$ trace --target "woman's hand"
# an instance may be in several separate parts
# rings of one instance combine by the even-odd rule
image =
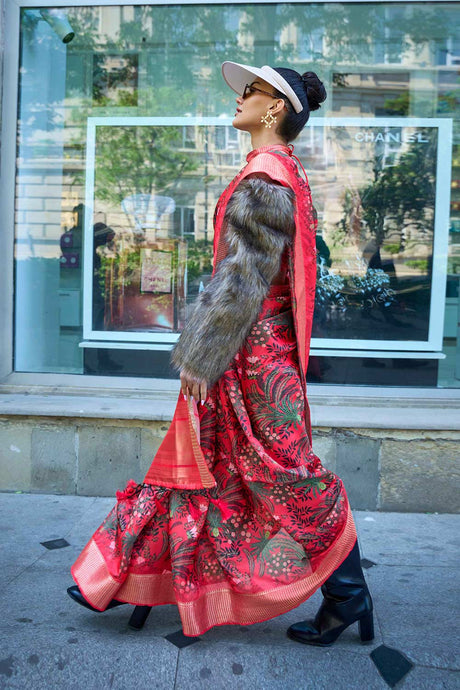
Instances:
[[[189,395],[194,398],[197,403],[205,404],[204,403],[207,397],[207,383],[205,380],[197,378],[188,373],[185,369],[182,369],[180,373],[181,387],[181,391],[185,399]]]

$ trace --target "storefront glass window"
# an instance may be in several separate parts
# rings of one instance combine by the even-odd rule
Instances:
[[[459,5],[440,2],[435,7],[427,3],[357,3],[201,5],[199,14],[192,5],[71,7],[21,10],[19,117],[16,202],[15,367],[17,371],[170,377],[169,350],[184,325],[190,305],[212,276],[213,209],[222,190],[240,168],[249,149],[249,138],[231,127],[235,97],[221,79],[220,64],[225,59],[251,64],[289,65],[300,71],[315,70],[328,86],[328,100],[296,142],[296,152],[307,169],[318,215],[318,282],[309,380],[322,383],[458,387],[460,374],[458,339],[460,236],[460,156],[458,121]]]

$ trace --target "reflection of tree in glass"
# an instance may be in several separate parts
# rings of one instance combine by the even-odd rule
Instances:
[[[118,206],[125,197],[136,194],[148,194],[169,192],[168,196],[172,196],[171,191],[184,173],[196,169],[197,164],[187,152],[180,151],[176,148],[180,142],[180,129],[175,127],[119,127],[106,126],[97,128],[95,177],[95,199],[112,202]]]
[[[397,45],[398,62],[407,50],[420,54],[428,42],[432,43],[434,36],[456,37],[455,21],[448,5],[434,7],[427,3],[416,7],[398,7],[393,14],[387,3],[314,3],[299,7],[292,3],[278,4],[273,28],[275,32],[282,33],[283,28],[294,27],[301,37],[300,41],[283,45],[280,41],[275,41],[277,61],[291,63],[303,54],[308,55],[305,69],[315,66],[317,72],[321,73],[318,62],[324,65],[351,64],[372,64],[375,60],[375,49],[377,45],[390,54]],[[245,14],[255,17],[251,27],[261,43],[258,27],[261,22],[260,14],[266,12],[266,6],[246,5]],[[323,36],[322,47],[314,49],[313,34]]]
[[[400,94],[394,98],[386,99],[384,103],[384,107],[386,115],[399,116],[408,116],[410,109],[410,91],[405,91]]]
[[[93,58],[93,77],[92,84],[93,100],[94,104],[99,106],[112,105],[137,106],[138,61],[138,57],[137,53],[129,53],[122,55],[108,55],[105,53],[94,53]],[[113,102],[109,94],[110,90],[116,90],[116,102]],[[115,64],[111,65],[111,59]]]
[[[196,241],[188,241],[187,250],[187,275],[189,283],[195,280],[205,274],[210,274],[212,271],[212,259],[213,253],[212,248],[212,244],[203,240]]]
[[[429,142],[425,144],[417,142],[408,145],[408,149],[400,155],[396,165],[384,167],[381,155],[375,157],[373,169],[373,181],[358,190],[361,204],[361,219],[375,240],[377,247],[381,247],[387,235],[397,233],[399,237],[399,252],[403,251],[408,238],[408,233],[416,234],[418,238],[426,240],[433,231],[433,226],[435,195],[436,143],[435,133],[431,131],[422,128],[417,131]],[[349,226],[350,220],[349,216],[351,205],[346,205],[340,227]]]
[[[396,33],[403,54],[405,50],[421,52],[434,37],[455,38],[455,22],[453,12],[446,6],[431,7],[428,3],[414,7],[399,8],[397,23],[385,3],[334,3],[297,5],[293,3],[229,5],[213,5],[204,3],[198,13],[195,6],[179,5],[152,6],[147,4],[133,7],[122,15],[116,32],[116,21],[106,26],[100,22],[99,7],[69,8],[69,19],[77,35],[67,49],[68,55],[91,61],[94,51],[106,55],[136,55],[146,71],[140,81],[137,101],[119,102],[115,105],[138,105],[137,114],[181,116],[187,113],[210,115],[233,103],[234,97],[221,78],[220,63],[226,59],[252,64],[290,65],[303,71],[314,67],[318,73],[341,64],[374,64],[376,46],[390,49]],[[78,70],[73,76],[69,70],[68,89],[81,78]],[[207,104],[203,96],[203,87],[208,87],[213,95]],[[170,88],[169,97],[159,91]],[[85,112],[80,116],[83,123]]]

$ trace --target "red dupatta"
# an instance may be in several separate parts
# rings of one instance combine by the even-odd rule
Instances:
[[[224,218],[228,201],[241,180],[250,175],[262,173],[274,181],[294,190],[296,203],[294,240],[290,254],[290,280],[294,320],[299,358],[305,397],[306,424],[311,438],[311,425],[306,393],[306,373],[308,365],[316,283],[316,247],[315,238],[317,223],[308,182],[299,175],[297,166],[293,158],[292,147],[281,145],[263,147],[252,151],[247,157],[247,164],[228,186],[219,199],[214,221],[214,271],[227,252],[225,237]],[[180,394],[172,423],[143,482],[173,488],[193,489],[212,488],[216,483],[207,466],[199,444],[199,420],[196,405],[192,399],[186,402]]]
[[[215,221],[214,250],[214,269],[227,253],[223,229],[223,222],[228,202],[236,187],[245,177],[254,174],[263,173],[276,182],[289,187],[294,191],[296,202],[295,224],[296,230],[290,260],[292,274],[290,279],[299,358],[304,381],[308,365],[316,283],[316,238],[317,220],[312,201],[308,181],[301,178],[296,164],[293,158],[293,146],[271,145],[251,151],[247,157],[248,162],[223,193],[219,201]]]

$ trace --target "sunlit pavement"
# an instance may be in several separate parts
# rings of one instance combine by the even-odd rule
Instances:
[[[16,494],[0,494],[1,532],[0,687],[36,690],[41,688],[96,689],[160,688],[164,690],[223,689],[322,689],[367,690],[392,687],[429,690],[459,688],[458,665],[458,567],[460,515],[354,511],[364,569],[375,607],[375,640],[369,644],[360,643],[357,623],[348,628],[332,647],[322,648],[298,644],[286,638],[286,629],[292,622],[313,617],[322,599],[320,591],[295,610],[270,621],[252,626],[225,626],[213,629],[199,638],[184,638],[175,606],[157,607],[151,614],[142,632],[127,629],[131,606],[119,607],[98,615],[77,605],[66,595],[66,588],[73,583],[69,569],[79,552],[113,505],[113,499],[71,496]]]

